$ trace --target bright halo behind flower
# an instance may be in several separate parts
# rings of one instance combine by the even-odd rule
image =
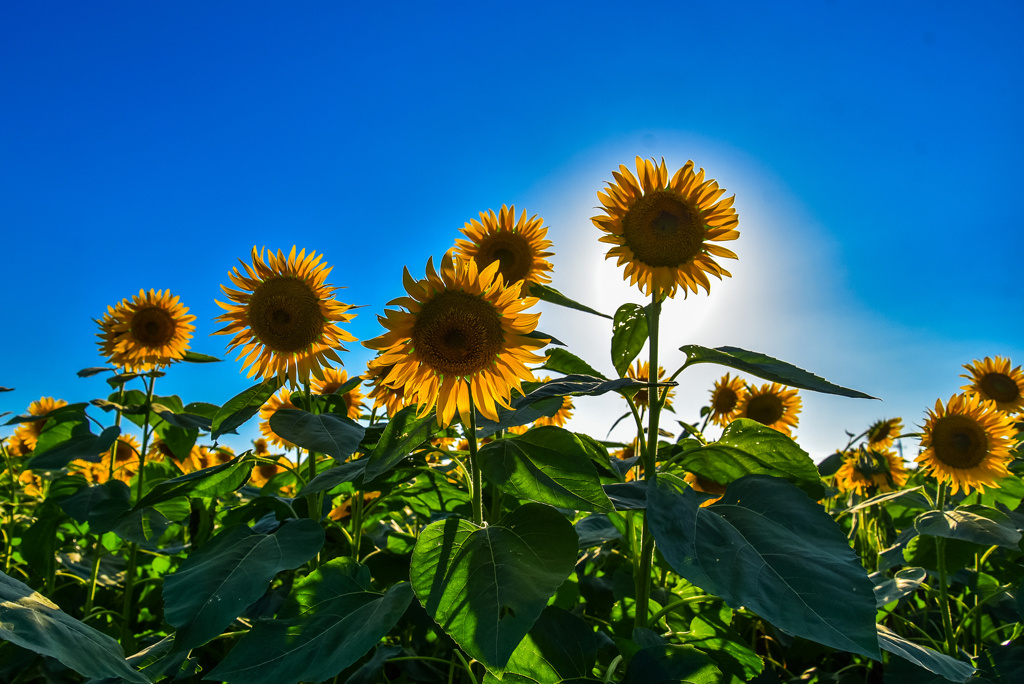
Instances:
[[[308,382],[310,377],[323,378],[322,368],[329,360],[341,365],[342,361],[335,350],[346,351],[341,342],[355,342],[355,337],[338,327],[337,323],[350,321],[356,314],[347,312],[354,307],[337,301],[333,296],[337,288],[324,282],[332,269],[321,263],[322,256],[303,250],[297,254],[294,245],[287,258],[280,249],[276,254],[259,250],[253,246],[251,266],[242,261],[243,275],[236,266],[228,276],[237,289],[221,287],[230,300],[228,304],[217,302],[226,312],[215,319],[228,324],[216,333],[234,335],[228,345],[229,350],[240,349],[236,360],[244,358],[243,367],[250,367],[247,377],[266,378],[276,376],[290,381],[292,385]]]
[[[967,494],[972,487],[983,492],[985,486],[994,487],[999,479],[1009,474],[1007,466],[1012,459],[1010,447],[1015,431],[1009,415],[1000,411],[977,395],[953,395],[945,406],[937,399],[934,411],[929,410],[920,445],[926,448],[915,460],[937,480],[951,483],[954,495],[960,488]]]
[[[986,400],[993,401],[1000,410],[1011,413],[1020,412],[1024,409],[1024,373],[1019,366],[1012,368],[1010,359],[997,356],[994,360],[988,357],[981,361],[976,360],[969,364],[963,366],[971,375],[960,375],[970,380],[970,384],[962,387],[965,392],[978,395]]]
[[[428,261],[425,280],[414,280],[406,268],[403,281],[408,294],[388,303],[404,307],[406,311],[389,309],[378,318],[388,332],[362,344],[380,352],[377,363],[393,366],[383,383],[391,388],[403,388],[407,400],[415,397],[421,417],[436,405],[438,424],[444,427],[451,423],[456,411],[466,423],[470,418],[470,397],[483,415],[492,420],[498,420],[496,404],[508,407],[512,389],[522,392],[521,381],[535,379],[526,364],[541,363],[545,358],[532,352],[548,342],[526,336],[535,330],[540,314],[527,314],[522,311],[535,304],[536,298],[520,298],[521,281],[505,287],[499,274],[497,261],[482,269],[475,262],[458,259],[451,249],[442,259],[440,273],[435,271],[432,258]]]
[[[324,368],[322,380],[313,380],[312,385],[313,392],[320,395],[328,395],[335,394],[349,379],[346,371],[332,368]],[[359,419],[363,409],[363,394],[358,385],[341,396],[347,408],[347,417],[353,420]]]
[[[863,496],[873,493],[892,491],[903,486],[908,478],[908,473],[902,460],[895,451],[870,448],[855,451],[845,456],[843,463],[837,471],[835,477],[836,488],[844,492],[854,492]]]
[[[739,406],[746,397],[747,391],[744,381],[738,377],[732,378],[728,373],[716,382],[711,391],[711,409],[710,422],[725,427],[740,415]]]
[[[108,311],[99,322],[100,352],[113,364],[132,372],[142,372],[168,365],[172,361],[184,357],[195,329],[193,323],[195,316],[187,314],[188,308],[182,305],[179,298],[164,290],[156,291],[151,289],[148,293],[142,290],[130,300],[125,299],[115,307],[108,307]]]
[[[870,426],[866,434],[867,442],[867,448],[871,450],[882,451],[889,449],[893,444],[894,441],[902,432],[903,427],[901,418],[891,418],[877,421]]]
[[[474,259],[481,270],[497,260],[499,264],[499,272],[507,286],[523,279],[522,295],[528,295],[530,283],[549,283],[552,266],[545,258],[551,256],[551,252],[545,251],[553,245],[546,237],[547,230],[542,219],[535,215],[527,219],[525,209],[517,220],[515,216],[515,206],[508,207],[503,204],[498,214],[491,210],[480,213],[480,219],[467,222],[461,232],[469,239],[456,239],[457,256],[466,260]]]
[[[733,207],[734,197],[718,201],[725,192],[714,179],[705,180],[704,168],[694,174],[694,164],[690,160],[670,178],[663,158],[659,164],[636,157],[638,180],[625,165],[620,165],[618,172],[613,172],[616,183],[609,183],[606,191],[597,194],[606,215],[593,217],[592,222],[606,234],[599,241],[613,245],[605,258],[616,258],[619,266],[625,265],[624,278],[647,294],[674,296],[678,288],[696,293],[700,286],[710,293],[708,274],[720,278],[732,275],[715,261],[715,257],[736,259],[736,253],[715,243],[737,239],[738,215]]]
[[[637,360],[634,364],[627,368],[627,377],[636,380],[646,382],[650,381],[650,371],[649,362]],[[648,390],[642,388],[637,390],[633,396],[633,400],[636,405],[642,407],[649,407],[650,403]],[[672,398],[674,390],[670,387],[665,396],[664,407],[669,407],[672,403]],[[663,382],[666,372],[664,368],[659,365],[658,372],[657,382]]]
[[[802,402],[796,389],[787,389],[777,383],[764,384],[759,387],[749,386],[747,395],[739,404],[739,417],[752,419],[791,437],[793,427],[797,427],[799,420],[798,415],[801,408]]]

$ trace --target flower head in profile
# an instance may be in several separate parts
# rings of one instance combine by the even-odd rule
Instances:
[[[979,395],[953,395],[945,405],[937,399],[934,410],[929,410],[921,441],[924,450],[915,460],[940,482],[949,482],[954,494],[961,489],[968,494],[972,488],[983,492],[985,487],[995,487],[998,480],[1009,474],[1007,466],[1012,458],[1010,447],[1015,431],[1011,418]]]
[[[392,367],[383,383],[392,388],[402,388],[407,401],[415,398],[421,416],[436,406],[438,424],[444,427],[451,423],[456,412],[468,425],[471,403],[490,420],[498,420],[497,405],[508,407],[512,390],[522,391],[521,381],[534,379],[526,364],[540,363],[545,359],[533,352],[546,344],[547,340],[528,337],[535,329],[540,314],[527,314],[522,311],[536,303],[536,298],[520,298],[522,281],[506,286],[498,272],[500,263],[496,261],[481,270],[476,261],[463,261],[449,251],[442,260],[440,271],[435,271],[432,259],[428,261],[425,279],[415,281],[405,269],[404,282],[408,295],[389,302],[406,310],[387,309],[379,320],[388,332],[363,344],[379,351],[378,364]]]
[[[599,240],[612,245],[605,258],[616,258],[619,266],[625,266],[624,277],[647,295],[675,297],[678,288],[696,293],[700,287],[710,293],[709,274],[720,279],[731,274],[719,265],[715,257],[736,259],[735,253],[716,243],[739,238],[738,217],[733,206],[734,197],[718,201],[725,192],[714,179],[706,179],[704,170],[695,173],[693,161],[689,161],[670,178],[663,158],[660,164],[636,157],[637,178],[624,164],[614,173],[615,183],[609,183],[606,191],[597,193],[605,215],[592,217],[592,222],[606,234]]]
[[[747,390],[744,381],[738,377],[732,378],[728,373],[716,382],[711,391],[711,412],[709,420],[713,423],[724,427],[740,416],[740,407],[747,395]]]
[[[326,367],[323,371],[323,380],[315,379],[312,383],[313,392],[320,395],[333,395],[350,380],[346,371]],[[359,419],[364,408],[363,395],[358,384],[341,396],[346,406],[348,418],[355,420]]]
[[[517,221],[514,204],[511,208],[503,205],[497,215],[493,210],[480,213],[480,219],[467,222],[462,230],[467,239],[456,240],[457,256],[465,260],[475,260],[481,270],[495,262],[499,262],[499,272],[507,285],[523,280],[522,295],[528,295],[531,283],[549,283],[552,264],[545,259],[553,254],[547,251],[553,244],[546,239],[547,229],[536,215],[528,219],[524,209]]]
[[[986,357],[983,361],[976,360],[969,364],[963,366],[970,374],[960,376],[968,379],[971,383],[960,388],[969,394],[975,394],[986,400],[992,401],[1000,410],[1010,413],[1021,412],[1024,407],[1024,373],[1019,366],[1012,368],[1010,359],[997,356],[993,359]]]
[[[361,376],[370,383],[371,388],[366,397],[373,400],[374,409],[384,407],[388,416],[392,417],[408,404],[416,402],[407,400],[404,387],[390,387],[385,383],[394,365],[381,364],[378,357],[368,361],[368,371]]]
[[[800,411],[802,402],[796,389],[788,389],[777,383],[764,384],[759,387],[749,386],[747,395],[739,402],[739,417],[749,418],[790,436],[793,428],[797,427],[799,420],[798,415]]]
[[[866,446],[869,450],[882,451],[889,449],[893,445],[894,441],[902,432],[903,427],[901,418],[892,418],[877,421],[869,427],[866,434],[867,442]]]
[[[291,401],[291,391],[286,387],[282,387],[259,409],[259,429],[264,438],[272,445],[286,449],[293,448],[295,445],[281,437],[273,430],[270,424],[270,418],[280,409],[295,409],[299,408]]]
[[[324,282],[331,271],[314,252],[297,251],[295,246],[287,256],[279,250],[276,254],[252,247],[252,265],[241,262],[243,273],[236,266],[228,276],[237,289],[221,286],[230,301],[226,303],[216,302],[226,311],[215,319],[228,324],[214,334],[234,335],[228,345],[229,350],[239,349],[238,359],[244,359],[242,367],[249,367],[248,377],[267,378],[276,376],[296,386],[309,381],[310,375],[322,380],[322,367],[332,361],[342,364],[336,350],[346,351],[341,342],[356,341],[353,336],[337,326],[354,318],[351,306],[337,301],[333,296],[337,288]]]
[[[100,351],[113,364],[130,372],[142,372],[169,365],[171,361],[185,357],[195,327],[192,323],[195,319],[181,303],[179,297],[172,296],[169,291],[155,291],[151,289],[148,293],[142,290],[130,299],[125,299],[116,306],[111,306],[98,323],[100,330],[98,334]]]
[[[908,478],[908,473],[902,460],[897,453],[891,450],[881,450],[870,447],[860,449],[844,455],[843,463],[837,471],[835,477],[836,487],[842,492],[854,492],[863,496],[880,492],[893,491],[902,487]]]
[[[627,377],[632,379],[641,381],[646,383],[650,381],[650,369],[649,362],[637,360],[634,364],[627,368]],[[648,389],[641,388],[637,390],[633,396],[633,400],[636,405],[640,407],[650,407],[650,399]],[[673,388],[669,387],[664,399],[664,407],[671,406],[674,392]],[[657,382],[663,382],[666,374],[665,368],[659,366],[658,371]]]
[[[25,422],[15,429],[14,435],[21,443],[24,449],[31,451],[35,449],[39,438],[49,418],[45,417]],[[56,409],[67,406],[67,402],[61,399],[55,399],[51,397],[41,397],[40,399],[31,403],[28,408],[28,414],[32,416],[47,416]]]

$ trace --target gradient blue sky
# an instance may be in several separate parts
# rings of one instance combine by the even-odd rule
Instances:
[[[4,252],[2,272],[6,318],[0,357],[0,410],[18,412],[43,394],[78,402],[107,394],[103,378],[78,379],[75,370],[98,364],[92,318],[141,288],[170,288],[198,317],[194,351],[223,356],[225,337],[211,337],[220,283],[253,245],[288,249],[294,244],[324,253],[345,301],[366,306],[348,329],[362,340],[380,334],[375,315],[400,292],[402,267],[421,275],[428,256],[445,252],[466,220],[506,202],[544,217],[556,246],[554,286],[609,313],[623,301],[642,301],[603,254],[590,221],[597,193],[618,163],[632,164],[634,155],[665,157],[673,171],[691,158],[737,197],[741,233],[732,279],[666,307],[670,343],[732,344],[768,353],[884,399],[884,403],[807,395],[798,439],[818,459],[873,419],[896,415],[920,424],[927,406],[957,390],[961,363],[997,353],[1024,363],[1021,276],[1023,141],[1024,4],[939,2],[835,2],[626,3],[388,4],[227,2],[209,3],[6,3],[0,14],[0,202]],[[156,389],[219,404],[248,385],[230,359],[216,366],[177,365]],[[608,372],[607,322],[545,306],[540,328],[568,341],[575,351]],[[701,369],[682,375],[681,416],[692,417],[719,371]],[[578,428],[598,435],[620,408],[613,399],[581,400]],[[370,353],[356,345],[345,361],[359,373]]]

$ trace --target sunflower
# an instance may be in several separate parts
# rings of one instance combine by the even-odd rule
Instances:
[[[14,431],[14,437],[21,441],[22,448],[30,451],[35,449],[39,437],[49,419],[48,417],[23,423]],[[67,405],[66,401],[49,397],[42,397],[37,401],[32,402],[28,409],[28,413],[33,416],[46,416],[53,411]]]
[[[322,368],[329,359],[341,365],[341,360],[335,350],[346,351],[341,342],[356,340],[352,335],[338,327],[337,323],[350,321],[356,315],[348,312],[352,306],[338,302],[333,295],[337,288],[324,282],[330,270],[313,251],[307,256],[304,249],[297,254],[294,245],[287,258],[282,251],[265,253],[254,246],[252,250],[252,267],[242,261],[243,275],[236,266],[228,276],[238,290],[221,286],[231,303],[217,302],[226,312],[215,319],[228,324],[214,334],[229,334],[234,336],[228,345],[229,350],[241,348],[236,360],[245,358],[243,367],[250,366],[247,377],[261,378],[276,376],[290,381],[293,385],[308,382],[310,375],[323,380]]]
[[[866,434],[867,440],[867,445],[868,450],[884,451],[888,449],[892,446],[894,441],[902,432],[903,426],[900,418],[891,418],[877,421],[870,426]]]
[[[893,491],[902,487],[905,483],[909,475],[902,460],[895,451],[869,446],[844,455],[843,463],[835,474],[835,486],[842,492],[854,492],[864,497],[870,493]]]
[[[555,414],[551,416],[543,416],[534,421],[533,426],[542,426],[549,425],[563,428],[571,417],[574,410],[574,405],[570,397],[564,396],[561,406]],[[539,381],[545,384],[552,379],[548,375]]]
[[[98,463],[81,460],[76,460],[71,463],[71,471],[81,473],[91,482],[101,484],[107,481],[113,470],[113,477],[127,484],[137,474],[140,461],[141,445],[133,435],[127,433],[123,433],[117,437],[113,451],[113,468],[111,464],[111,454],[109,450]]]
[[[646,295],[673,297],[681,285],[685,294],[701,287],[710,292],[709,274],[719,278],[732,275],[715,261],[714,257],[737,258],[732,251],[713,243],[738,239],[738,216],[733,208],[734,196],[717,202],[724,192],[713,179],[704,180],[704,168],[694,174],[694,163],[689,161],[670,178],[663,158],[660,164],[636,157],[638,180],[625,165],[620,165],[619,172],[612,172],[617,183],[609,183],[606,192],[597,193],[606,215],[593,217],[592,222],[605,233],[599,241],[614,245],[605,258],[617,258],[617,266],[625,265],[624,279],[638,285]]]
[[[684,477],[684,481],[688,483],[693,489],[699,492],[715,495],[715,498],[704,500],[699,507],[706,507],[720,500],[724,494],[727,486],[726,484],[722,484],[708,478],[703,477],[687,471]]]
[[[42,478],[31,470],[23,470],[18,478],[18,482],[22,485],[22,493],[29,497],[40,498],[43,493],[43,482]]]
[[[499,265],[499,271],[506,285],[523,280],[522,295],[528,295],[530,283],[549,283],[552,266],[545,258],[551,256],[551,252],[544,251],[552,246],[551,242],[545,239],[547,231],[542,219],[535,216],[527,219],[525,209],[516,221],[515,208],[503,205],[498,215],[492,210],[480,213],[480,219],[467,222],[461,231],[469,240],[456,240],[457,256],[465,260],[475,260],[481,269],[497,261]]]
[[[19,459],[28,456],[32,450],[27,444],[25,440],[24,434],[19,434],[19,429],[16,429],[14,434],[9,437],[4,447],[10,457]]]
[[[297,409],[290,399],[291,392],[288,388],[282,387],[260,408],[259,413],[260,422],[259,427],[261,434],[273,445],[286,449],[295,447],[295,445],[276,434],[270,426],[270,419],[279,409]]]
[[[372,389],[367,393],[366,397],[373,400],[374,409],[384,406],[388,416],[393,416],[408,404],[403,387],[392,388],[387,386],[385,382],[393,366],[379,364],[379,357],[368,361],[368,371],[361,376],[372,385]]]
[[[740,417],[752,419],[789,436],[797,425],[799,421],[798,416],[802,402],[795,389],[787,389],[777,383],[765,384],[758,388],[752,386],[748,387],[748,394],[740,401],[738,411]]]
[[[993,401],[1000,410],[1010,413],[1021,412],[1024,407],[1024,373],[1019,366],[1011,369],[1010,359],[997,356],[994,360],[987,357],[982,361],[975,360],[972,364],[962,366],[971,373],[961,376],[970,380],[970,384],[960,388],[968,393],[980,395],[983,399]]]
[[[252,469],[249,484],[255,487],[260,488],[264,487],[276,476],[293,468],[294,464],[290,459],[282,455],[275,462],[271,463],[264,462],[256,464]],[[257,455],[261,455],[264,458],[271,458],[268,453],[260,454],[256,451]]]
[[[746,399],[747,391],[744,381],[738,377],[732,378],[728,373],[715,383],[711,392],[711,406],[710,422],[725,427],[739,416],[739,406]]]
[[[998,479],[1009,475],[1007,465],[1012,459],[1010,448],[1015,431],[1011,417],[977,395],[953,395],[945,406],[937,399],[934,411],[929,410],[921,441],[924,450],[915,460],[939,481],[951,482],[954,495],[960,488],[967,494],[972,487],[983,492],[985,486],[994,487]]]
[[[181,303],[178,297],[173,297],[169,291],[155,291],[151,289],[148,293],[142,290],[130,300],[125,299],[115,307],[108,307],[108,311],[99,322],[100,351],[113,364],[133,372],[141,372],[168,365],[171,361],[184,357],[195,327],[192,323],[195,319]]]
[[[650,371],[649,362],[638,360],[635,364],[627,368],[627,376],[632,379],[644,382],[649,382]],[[650,403],[647,389],[638,389],[633,396],[633,400],[636,405],[642,407],[648,407]],[[663,406],[666,407],[671,406],[672,402],[673,389],[669,388],[665,398]],[[665,369],[659,365],[657,381],[662,382],[666,374]]]
[[[346,371],[326,367],[323,371],[323,379],[312,381],[312,389],[316,394],[325,395],[335,394],[349,379]],[[356,421],[361,416],[364,407],[363,400],[363,394],[358,385],[344,394],[342,398],[347,408],[347,417]]]
[[[399,297],[388,304],[404,306],[406,311],[388,309],[379,319],[388,332],[363,344],[369,348],[381,351],[379,363],[393,366],[383,383],[391,388],[403,388],[406,398],[415,397],[421,417],[436,405],[438,424],[443,427],[450,424],[457,410],[463,421],[469,423],[471,400],[485,417],[498,421],[496,403],[511,409],[509,402],[512,390],[522,392],[521,381],[535,379],[526,364],[544,362],[533,350],[545,346],[547,340],[527,337],[535,328],[540,314],[527,314],[522,311],[536,303],[536,298],[520,298],[521,281],[505,287],[498,273],[499,261],[480,270],[476,262],[457,259],[451,250],[443,257],[440,275],[435,271],[432,259],[427,262],[426,279],[415,281],[405,269],[404,282],[409,296]]]

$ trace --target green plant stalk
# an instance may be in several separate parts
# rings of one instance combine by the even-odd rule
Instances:
[[[956,659],[957,655],[956,637],[952,625],[947,584],[947,572],[945,554],[945,538],[936,536],[936,556],[939,574],[939,608],[945,634],[947,655]],[[946,493],[946,486],[945,482],[939,482],[936,506],[936,510],[944,512]]]
[[[93,545],[93,561],[86,604],[83,610],[83,619],[88,616],[92,609],[94,603],[98,580],[98,577],[103,548],[100,537],[98,535]]]
[[[661,404],[657,386],[659,363],[658,353],[661,304],[658,298],[658,292],[653,291],[651,301],[651,309],[648,323],[649,331],[649,369],[648,382],[649,424],[646,448],[643,453],[644,473],[645,482],[649,485],[655,474],[659,436],[659,423]],[[651,586],[651,571],[654,547],[654,540],[648,526],[647,513],[644,509],[643,516],[641,554],[639,570],[635,580],[636,595],[637,599],[634,620],[634,627],[646,627],[648,623],[648,615]]]
[[[469,424],[466,430],[466,434],[469,447],[469,455],[472,477],[472,512],[474,525],[482,526],[484,518],[483,513],[482,490],[482,482],[481,473],[477,457],[477,451],[476,420],[475,416],[476,412],[475,402],[470,392],[469,407]]]
[[[13,544],[12,544],[14,532],[15,514],[17,507],[18,479],[14,473],[13,461],[4,443],[0,441],[0,450],[2,450],[5,464],[5,471],[7,472],[10,482],[10,491],[9,506],[5,507],[7,514],[5,522],[6,526],[5,555],[5,573],[9,573],[11,563]]]
[[[352,533],[353,544],[352,555],[353,560],[358,562],[361,543],[363,520],[363,493],[357,490],[353,492],[352,505],[352,524],[353,528]]]
[[[113,479],[115,470],[116,458],[117,441],[116,439],[110,450],[110,464],[108,474],[108,479]],[[120,408],[115,410],[115,427],[121,428],[120,427],[122,420],[122,413]],[[124,383],[119,384],[118,397],[118,406],[123,405],[124,387]]]

